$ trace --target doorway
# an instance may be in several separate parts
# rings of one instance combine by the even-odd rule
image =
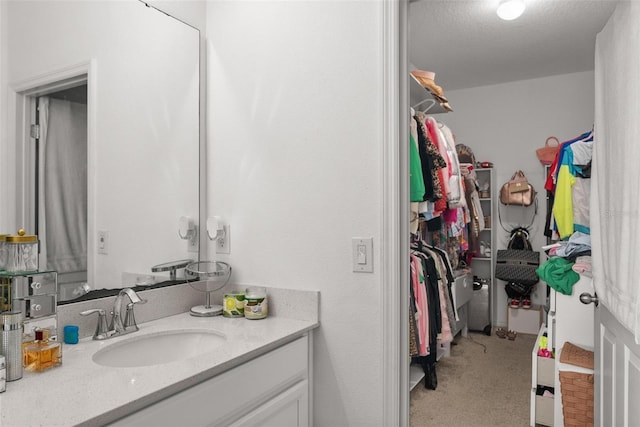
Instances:
[[[35,96],[33,102],[33,124],[31,136],[34,140],[34,148],[31,152],[32,157],[27,160],[34,173],[32,197],[26,201],[34,206],[28,210],[33,212],[34,230],[40,241],[40,269],[58,271],[58,282],[62,290],[71,283],[81,285],[87,281],[87,87],[86,81],[76,86],[52,92],[46,90]]]
[[[10,86],[9,105],[15,105],[15,117],[10,118],[9,137],[16,142],[10,149],[10,157],[14,159],[9,166],[9,173],[15,177],[15,209],[12,213],[16,222],[30,234],[39,235],[39,270],[58,270],[59,300],[66,294],[77,290],[81,294],[86,285],[92,262],[88,249],[91,245],[90,233],[92,204],[91,176],[86,173],[91,169],[92,84],[89,79],[93,65],[89,62],[44,74]]]

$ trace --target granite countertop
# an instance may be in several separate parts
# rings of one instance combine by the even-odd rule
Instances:
[[[259,320],[249,320],[242,318],[225,318],[221,316],[202,318],[183,313],[139,324],[140,330],[134,333],[102,341],[95,341],[90,337],[84,338],[76,345],[63,344],[63,365],[41,373],[24,372],[23,379],[7,383],[6,392],[0,394],[0,423],[3,427],[24,426],[38,426],[101,425],[117,419],[267,352],[299,337],[320,325],[317,319],[303,320],[272,316]],[[101,366],[92,361],[92,355],[101,348],[150,333],[187,329],[207,329],[223,334],[227,341],[215,350],[189,359],[149,367],[119,368]]]

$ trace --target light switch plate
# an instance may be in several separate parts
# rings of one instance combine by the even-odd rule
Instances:
[[[369,273],[373,272],[373,238],[360,238],[354,237],[352,240],[352,256],[353,272],[365,272]]]
[[[109,235],[108,231],[100,230],[98,232],[97,247],[98,251],[97,249],[98,254],[108,254],[109,244],[108,246],[109,238],[108,240]]]

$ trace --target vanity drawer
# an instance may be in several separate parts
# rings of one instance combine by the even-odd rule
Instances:
[[[40,295],[53,295],[57,293],[57,278],[55,272],[48,272],[46,273],[21,276],[12,278],[12,285],[13,299],[22,299]]]
[[[37,296],[31,296],[27,298],[13,300],[13,311],[21,311],[23,314],[25,319],[33,319],[52,315],[56,313],[56,305],[57,299],[56,295],[41,295]]]
[[[539,396],[535,396],[536,405],[535,408],[535,423],[546,426],[554,426],[554,398],[550,397]]]

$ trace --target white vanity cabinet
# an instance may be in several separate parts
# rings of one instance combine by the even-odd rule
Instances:
[[[306,427],[310,425],[310,349],[311,337],[306,334],[304,336],[178,393],[144,408],[111,424],[115,426],[181,425],[198,426],[249,426],[278,427],[299,426]]]

